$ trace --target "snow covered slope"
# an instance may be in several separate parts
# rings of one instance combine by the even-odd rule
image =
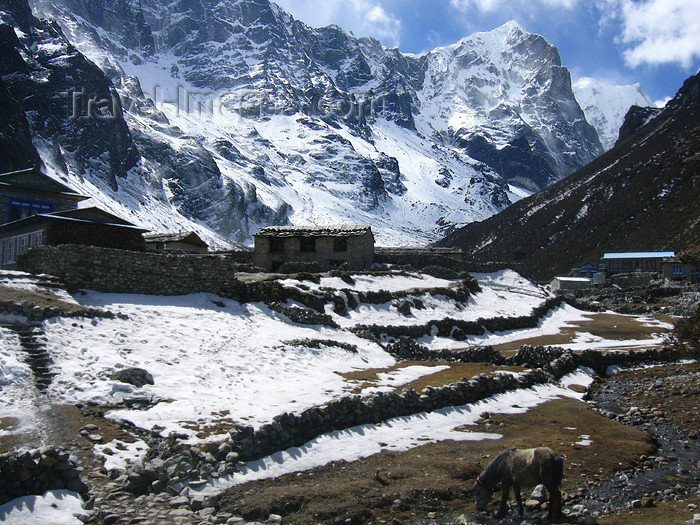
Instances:
[[[614,85],[606,84],[595,79],[586,77],[578,80],[573,87],[576,98],[586,116],[587,121],[595,127],[602,144],[606,150],[612,149],[618,137],[620,128],[629,109],[634,105],[642,107],[651,107],[653,103],[646,94],[640,84],[626,85]]]
[[[121,0],[107,4],[81,0],[33,0],[34,14],[56,20],[62,29],[12,9],[2,18],[15,32],[18,40],[5,42],[8,52],[18,52],[25,64],[38,63],[42,69],[27,74],[20,63],[2,73],[10,91],[29,118],[31,134],[49,171],[92,196],[105,208],[156,231],[193,228],[217,247],[230,241],[249,242],[260,227],[272,224],[324,224],[353,221],[372,225],[379,244],[398,245],[432,242],[462,225],[491,216],[527,194],[544,187],[585,164],[603,152],[595,130],[589,125],[574,97],[569,74],[554,46],[512,22],[490,32],[475,34],[454,45],[420,55],[405,55],[370,38],[356,38],[335,26],[312,29],[266,0],[168,2],[164,0]],[[58,97],[52,105],[20,94],[42,87],[37,82],[16,80],[57,77],[55,69],[87,57],[102,70],[103,79],[86,64],[85,73],[69,78],[69,67],[62,71],[61,91],[69,86],[115,97],[111,132],[104,123],[92,125],[94,138],[86,140],[79,127],[94,120],[84,95],[79,120],[67,117],[71,96]],[[48,119],[57,123],[49,129],[43,123]]]

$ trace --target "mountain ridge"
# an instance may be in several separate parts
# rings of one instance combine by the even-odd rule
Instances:
[[[225,247],[232,241],[247,242],[260,227],[272,224],[325,224],[350,221],[371,224],[382,244],[420,244],[434,241],[459,226],[492,215],[528,193],[540,189],[601,154],[602,148],[574,97],[569,75],[553,45],[513,24],[465,38],[453,46],[415,56],[384,47],[372,38],[355,38],[336,26],[312,29],[266,0],[166,2],[159,0],[118,0],[108,4],[81,0],[35,0],[32,5],[39,15],[55,17],[63,31],[52,35],[54,49],[76,46],[107,75],[94,90],[118,95],[124,118],[115,137],[125,152],[123,166],[105,164],[105,138],[91,142],[104,145],[96,152],[89,143],[30,122],[32,136],[41,138],[39,152],[49,172],[72,183],[110,211],[156,231],[195,229],[214,246]],[[183,112],[182,103],[216,104],[219,115]],[[61,119],[55,106],[41,104],[28,110],[50,121]],[[78,74],[71,84],[76,89],[82,80]],[[484,48],[478,54],[466,44]],[[67,144],[68,150],[47,144]],[[17,47],[5,42],[9,53]],[[10,94],[21,92],[17,83]],[[499,40],[504,47],[487,44]]]
[[[441,240],[437,245],[461,247],[476,260],[498,260],[518,264],[524,274],[540,280],[549,279],[556,274],[568,274],[572,267],[588,262],[598,263],[604,252],[670,250],[696,253],[700,251],[700,220],[697,204],[700,200],[700,155],[700,74],[689,78],[665,108],[637,129],[621,136],[615,147],[572,175],[537,194],[520,201],[504,211],[484,221],[470,224]],[[639,110],[631,108],[630,115]]]

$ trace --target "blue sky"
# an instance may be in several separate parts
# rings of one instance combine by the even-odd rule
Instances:
[[[639,82],[652,100],[657,101],[674,96],[686,78],[698,72],[700,65],[700,0],[379,0],[274,0],[298,19],[316,27],[335,23],[358,36],[372,36],[389,46],[397,46],[404,52],[417,53],[457,42],[461,38],[478,31],[488,31],[510,20],[516,20],[525,30],[542,35],[559,49],[563,64],[570,69],[574,81],[582,77],[592,77],[610,84],[628,84]]]

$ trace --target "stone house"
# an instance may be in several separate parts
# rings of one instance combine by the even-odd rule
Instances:
[[[579,277],[572,277],[558,276],[553,279],[550,284],[550,290],[554,293],[561,291],[586,289],[591,287],[594,283],[593,278]]]
[[[700,274],[693,263],[684,263],[681,259],[675,257],[665,259],[662,263],[662,273],[664,278],[673,281],[677,281],[700,282]]]
[[[142,235],[145,230],[104,211],[97,208],[85,208],[46,214],[38,214],[6,224],[0,225],[0,265],[4,268],[12,268],[16,262],[17,256],[32,248],[45,245],[79,244],[142,251],[145,247]]]
[[[208,253],[208,245],[195,232],[189,231],[169,233],[145,233],[144,237],[146,248],[158,251],[190,253]]]
[[[605,253],[603,257],[603,264],[608,275],[612,275],[620,273],[643,272],[647,272],[658,273],[662,271],[662,264],[665,259],[675,257],[675,252],[625,252],[623,253]]]
[[[78,203],[88,198],[78,194],[68,187],[35,169],[29,169],[0,175],[0,267],[13,268],[18,256],[31,248],[46,245],[79,244],[137,250],[145,249],[142,234],[144,230],[114,215],[94,207],[78,208]]]
[[[321,227],[273,226],[264,228],[254,236],[255,241],[254,252],[254,264],[268,271],[277,271],[286,262],[316,263],[323,269],[332,269],[346,264],[350,269],[367,269],[374,263],[374,238],[370,226],[356,225],[340,225]]]

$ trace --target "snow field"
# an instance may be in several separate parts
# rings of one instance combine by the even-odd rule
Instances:
[[[32,371],[29,366],[24,360],[24,353],[20,345],[19,339],[16,334],[4,327],[0,326],[0,421],[5,420],[11,429],[0,427],[0,436],[22,432],[32,429],[36,426],[36,414],[34,402],[35,396]]]
[[[219,421],[245,423],[255,426],[268,422],[276,415],[288,411],[297,412],[344,395],[347,385],[339,373],[368,368],[386,368],[396,362],[377,345],[345,332],[326,328],[295,325],[262,304],[241,304],[206,293],[172,298],[129,295],[109,295],[90,292],[83,300],[87,304],[128,314],[129,320],[117,319],[79,322],[57,318],[46,322],[47,350],[54,358],[57,375],[47,392],[53,399],[73,403],[91,400],[108,405],[118,403],[125,397],[136,395],[166,400],[146,410],[117,409],[109,413],[109,417],[128,420],[147,430],[157,424],[165,427],[164,435],[173,431],[186,434],[194,441],[198,432],[205,431],[207,439],[216,439],[216,432],[207,433],[207,427]],[[153,374],[155,385],[141,388],[110,380],[111,374],[124,367],[142,367]],[[357,354],[335,347],[309,348],[285,345],[285,340],[324,339],[354,344],[359,350]],[[223,301],[224,308],[216,306],[212,300]]]

